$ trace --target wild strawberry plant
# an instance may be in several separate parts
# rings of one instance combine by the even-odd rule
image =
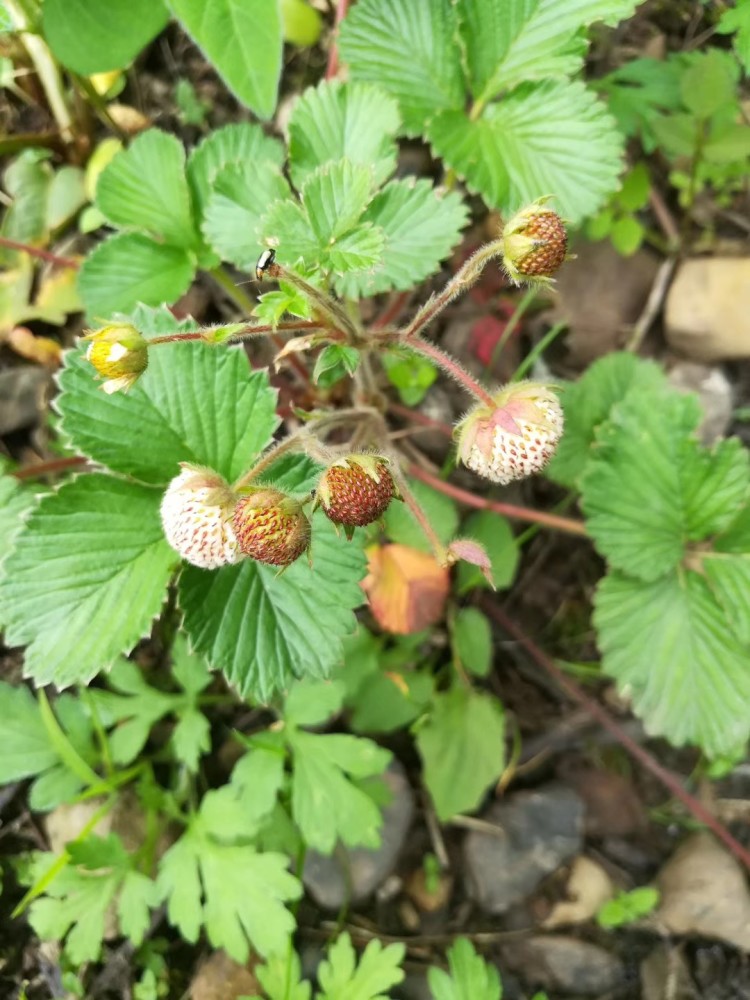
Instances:
[[[620,353],[599,361],[575,386],[517,379],[502,388],[482,385],[429,339],[430,323],[488,267],[502,267],[513,281],[547,287],[568,253],[563,215],[577,221],[598,210],[617,185],[623,140],[600,100],[576,77],[585,51],[582,25],[625,17],[636,5],[628,0],[547,2],[359,0],[341,27],[341,53],[350,67],[351,82],[326,81],[304,91],[292,108],[286,145],[255,123],[217,128],[191,150],[159,128],[144,131],[97,173],[92,207],[112,230],[83,260],[77,285],[92,331],[66,356],[55,403],[62,446],[88,462],[87,470],[40,495],[2,477],[0,615],[8,643],[25,647],[25,672],[40,692],[0,684],[0,781],[31,779],[30,806],[39,812],[81,798],[98,804],[64,853],[35,855],[21,876],[29,889],[20,906],[40,937],[62,941],[71,966],[98,959],[113,914],[120,933],[139,946],[159,905],[186,942],[206,938],[241,962],[254,950],[267,961],[257,975],[270,1000],[313,995],[290,945],[306,852],[377,846],[390,754],[370,737],[410,726],[439,820],[476,809],[505,769],[505,721],[501,702],[481,685],[492,664],[493,627],[479,607],[462,607],[461,596],[480,587],[512,585],[519,550],[508,522],[488,510],[461,521],[454,501],[406,475],[387,417],[386,379],[413,405],[441,369],[466,388],[472,406],[456,429],[458,460],[487,482],[503,485],[543,470],[579,497],[588,533],[609,566],[594,601],[602,664],[652,732],[715,756],[736,754],[748,735],[750,621],[744,595],[750,583],[748,454],[736,440],[707,448],[697,442],[697,402],[671,390],[658,366]],[[281,63],[282,18],[296,5],[218,1],[209,20],[193,0],[173,0],[172,11],[203,48],[235,94],[262,117],[274,111]],[[125,65],[170,16],[159,4],[90,2],[104,19],[46,0],[42,24],[46,41],[62,64],[82,73]],[[497,233],[405,320],[367,318],[375,295],[410,291],[436,272],[458,243],[470,214],[455,177],[505,215]],[[355,994],[370,1000],[400,981],[402,948],[369,945],[357,965],[350,940],[342,936],[320,970],[318,1000]],[[202,759],[213,748],[212,708],[241,700],[258,712],[249,731],[232,735],[236,761],[227,782],[206,792]],[[500,996],[498,974],[460,941],[449,954],[450,973],[431,971],[433,997]],[[213,277],[241,313],[231,322],[205,327],[168,311],[201,271]],[[446,184],[397,176],[398,136],[424,134],[447,169]],[[306,405],[282,408],[265,369],[252,369],[243,343],[270,337]],[[145,834],[133,851],[117,829],[98,826],[132,790]],[[420,613],[395,605],[385,581],[405,570],[426,579]],[[374,635],[354,615],[365,600],[366,544],[379,540],[381,518],[389,544],[371,547],[366,590],[374,616],[405,635]],[[149,635],[171,670],[155,684],[128,654]],[[454,597],[446,611],[451,663],[421,630],[442,619],[453,572]],[[253,301],[226,264],[272,288]],[[345,710],[351,733],[324,731]],[[230,53],[222,43],[233,25],[243,39]],[[117,27],[117,46],[93,44]],[[73,688],[49,702],[43,687]]]

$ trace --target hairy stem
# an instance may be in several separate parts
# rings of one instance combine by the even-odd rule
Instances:
[[[342,306],[326,293],[292,271],[277,263],[273,263],[267,267],[266,272],[268,276],[280,281],[284,281],[301,291],[319,313],[327,319],[331,327],[338,329],[345,333],[349,342],[354,346],[361,345],[362,337],[355,324]]]
[[[407,505],[417,521],[430,545],[437,560],[441,566],[446,566],[449,562],[447,550],[433,528],[427,516],[419,504],[409,486],[397,460],[392,460],[392,466],[397,486],[403,500]]]
[[[534,523],[548,528],[583,537],[587,536],[585,525],[580,521],[558,515],[486,499],[442,480],[413,463],[409,468],[409,474],[431,486],[435,489],[469,506],[495,512],[505,516],[529,523]]]
[[[402,334],[397,342],[408,349],[421,354],[436,362],[441,368],[481,402],[493,410],[496,406],[495,401],[483,386],[479,383],[454,359],[448,354],[433,344],[418,337],[407,337]]]
[[[278,332],[309,332],[313,330],[322,329],[319,325],[312,321],[299,320],[279,323],[275,327],[269,324],[249,325],[233,334],[221,343],[226,344],[234,344],[253,337],[267,335],[271,336]],[[156,345],[175,342],[203,340],[212,343],[210,334],[214,328],[209,327],[202,330],[162,335],[148,339],[148,347]]]
[[[497,240],[485,245],[469,258],[442,290],[435,294],[425,303],[412,320],[402,332],[404,337],[414,337],[420,333],[422,329],[444,310],[447,305],[460,294],[467,290],[478,280],[484,267],[489,261],[502,253],[502,241]]]
[[[338,74],[339,64],[337,38],[338,31],[341,23],[345,19],[349,4],[349,0],[338,0],[336,8],[334,28],[333,31],[333,39],[331,44],[325,78],[327,80],[333,79]]]

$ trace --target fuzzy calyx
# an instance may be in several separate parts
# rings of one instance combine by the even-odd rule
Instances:
[[[278,490],[270,487],[259,487],[240,497],[235,508],[232,523],[240,550],[246,555],[264,564],[283,567],[290,565],[309,548],[311,530],[310,523],[298,501]]]

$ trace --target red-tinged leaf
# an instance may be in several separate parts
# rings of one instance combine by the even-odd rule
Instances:
[[[469,539],[455,539],[448,547],[449,556],[452,562],[462,560],[478,567],[492,588],[495,589],[490,558],[483,546],[476,542]]]
[[[433,556],[404,545],[389,544],[382,546],[373,546],[368,549],[369,571],[362,585],[368,596],[373,614],[381,627],[388,631],[399,634],[418,632],[439,621],[442,617],[449,590],[449,574],[447,569],[440,566]]]

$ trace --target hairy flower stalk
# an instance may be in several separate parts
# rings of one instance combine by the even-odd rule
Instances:
[[[148,363],[148,342],[133,326],[126,324],[113,324],[88,334],[82,339],[91,341],[88,347],[86,357],[100,376],[107,380],[100,386],[107,394],[130,389],[146,368]]]
[[[169,485],[161,504],[161,516],[167,542],[188,562],[203,569],[213,569],[235,562],[240,556],[237,541],[231,522],[237,498],[223,478],[212,470],[181,462],[182,471]]]
[[[543,383],[527,381],[508,385],[494,395],[491,406],[481,405],[472,410],[456,427],[459,460],[482,477],[503,485],[541,471],[553,455],[563,431],[563,413],[558,398],[549,386]]]

